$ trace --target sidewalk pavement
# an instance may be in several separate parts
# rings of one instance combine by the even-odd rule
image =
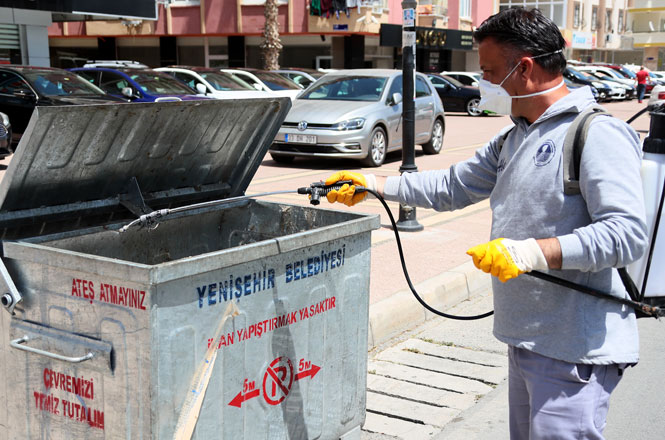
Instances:
[[[427,210],[418,210],[419,222],[425,226],[425,230],[420,232],[404,232],[400,233],[407,268],[417,292],[426,303],[435,309],[444,311],[490,288],[492,277],[475,268],[466,250],[473,245],[489,240],[490,216],[489,204],[485,202],[451,213],[438,213]],[[382,223],[382,228],[372,233],[372,261],[370,283],[369,349],[378,346],[406,330],[414,327],[436,316],[424,308],[413,296],[403,274],[393,231],[387,227],[387,221]],[[488,310],[478,310],[476,314],[484,313]]]

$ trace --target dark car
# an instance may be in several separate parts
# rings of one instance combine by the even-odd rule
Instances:
[[[480,101],[480,93],[479,88],[464,85],[458,81],[446,75],[434,74],[426,74],[434,86],[443,103],[446,112],[456,111],[465,112],[471,116],[479,116],[483,114],[482,110],[478,109],[478,105]]]
[[[75,68],[71,70],[97,86],[107,93],[115,97],[128,99],[134,102],[176,101],[206,99],[202,95],[197,96],[198,92],[169,74],[148,69],[126,68],[112,68],[96,67],[94,68]]]
[[[115,102],[124,102],[124,100],[108,95],[98,88],[74,73],[62,69],[42,67],[8,65],[0,67],[0,111],[8,116],[15,134],[21,134],[25,131],[33,111],[36,106],[92,104]]]
[[[580,83],[576,83],[567,78],[564,77],[564,81],[567,88],[571,90],[573,90],[581,87],[585,87],[586,86]],[[589,86],[595,100],[598,101],[599,97],[599,94],[596,88],[592,86]]]
[[[563,74],[564,77],[577,84],[590,86],[591,87],[595,87],[598,93],[597,102],[605,101],[610,100],[611,88],[605,85],[599,81],[592,81],[587,78],[587,76],[576,70],[570,67],[567,67]]]
[[[0,159],[3,159],[13,153],[12,142],[12,130],[10,122],[8,117],[5,113],[0,113]]]

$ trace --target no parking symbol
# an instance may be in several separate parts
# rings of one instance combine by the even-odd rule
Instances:
[[[266,402],[272,405],[276,405],[282,402],[288,395],[292,386],[294,377],[292,364],[289,358],[282,356],[274,360],[267,369],[263,379],[263,394]]]

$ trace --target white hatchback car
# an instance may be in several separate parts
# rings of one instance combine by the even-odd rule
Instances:
[[[445,75],[452,77],[466,86],[479,87],[478,81],[482,76],[482,74],[477,72],[452,71],[451,71],[445,71],[440,74]]]
[[[257,90],[268,92],[278,96],[288,96],[292,101],[303,89],[291,81],[274,72],[251,69],[221,69],[221,71],[228,73],[241,79],[252,86]]]
[[[186,84],[193,89],[197,90],[201,94],[209,97],[221,99],[265,98],[275,96],[269,93],[257,90],[240,79],[233,76],[212,68],[188,66],[173,66],[154,69],[155,70],[167,73]]]

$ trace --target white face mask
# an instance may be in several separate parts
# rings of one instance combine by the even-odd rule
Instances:
[[[560,84],[546,90],[526,95],[510,96],[508,92],[501,85],[508,79],[521,63],[521,61],[513,68],[499,84],[495,84],[483,79],[478,79],[481,98],[478,108],[484,110],[491,111],[501,115],[509,115],[511,112],[513,98],[528,98],[549,93],[558,89],[564,85],[563,79]],[[533,59],[562,52],[562,49],[554,52],[543,54],[529,58]]]

